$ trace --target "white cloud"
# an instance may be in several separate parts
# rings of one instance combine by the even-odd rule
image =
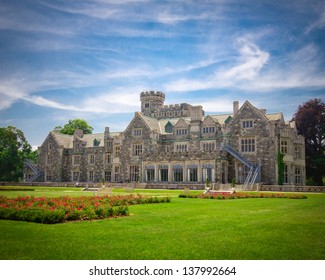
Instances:
[[[305,30],[305,34],[307,34],[313,31],[319,29],[323,29],[321,28],[325,27],[325,10],[322,11],[322,12],[316,20],[308,26]]]
[[[33,95],[29,95],[29,96],[22,97],[21,99],[28,102],[42,107],[46,107],[64,110],[83,111],[84,111],[84,109],[71,105],[67,105],[63,104],[47,99],[40,96]]]
[[[139,87],[133,87],[131,88],[117,88],[109,92],[100,94],[87,98],[83,102],[83,106],[84,110],[88,112],[99,113],[111,114],[118,113],[139,111],[139,95],[143,88]]]
[[[24,97],[28,95],[23,91],[15,87],[10,85],[10,83],[6,83],[2,82],[4,83],[0,83],[0,111],[8,108],[15,102],[20,99],[24,98]],[[11,82],[15,83],[18,81],[13,81]]]
[[[215,76],[217,81],[229,81],[233,82],[245,80],[251,80],[257,77],[259,73],[268,60],[270,55],[266,52],[259,49],[255,44],[242,39],[240,39],[239,55],[238,59],[239,63],[227,70],[223,69],[217,72]]]
[[[167,83],[165,87],[167,91],[178,92],[183,92],[213,89],[231,88],[248,91],[269,91],[285,89],[306,88],[320,88],[325,87],[324,71],[322,70],[318,60],[318,50],[316,46],[312,44],[307,45],[286,55],[281,58],[273,57],[266,51],[262,50],[255,44],[246,40],[239,40],[241,43],[238,50],[237,64],[228,63],[226,66],[220,67],[212,74],[201,78],[182,78]]]
[[[184,13],[182,14],[171,13],[167,11],[162,11],[164,12],[159,12],[157,17],[156,20],[158,22],[166,24],[176,24],[180,22],[192,20],[197,20],[204,19],[208,16],[205,14],[193,15]]]
[[[269,53],[260,50],[258,46],[253,43],[243,39],[239,39],[240,44],[238,50],[239,55],[237,58],[237,64],[230,66],[229,64],[216,70],[215,73],[201,79],[182,79],[170,82],[166,86],[167,90],[174,91],[190,91],[210,89],[215,88],[232,87],[240,83],[253,80],[258,76],[261,70],[266,64],[269,58]]]

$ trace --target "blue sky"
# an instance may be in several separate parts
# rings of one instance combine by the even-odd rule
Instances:
[[[69,119],[80,118],[86,119],[96,132],[103,132],[106,125],[113,131],[123,131],[136,112],[140,110],[139,96],[141,91],[158,90],[166,93],[166,104],[181,103],[202,104],[207,114],[231,112],[233,100],[239,100],[241,105],[246,99],[259,108],[265,108],[271,113],[282,111],[286,119],[290,119],[300,104],[312,98],[325,98],[325,2],[321,0],[245,0],[204,0],[200,1],[178,0],[167,1],[131,0],[77,0],[73,1],[43,0],[0,0],[0,126],[12,125],[22,129],[31,146],[41,145],[49,131],[58,125],[64,125]]]

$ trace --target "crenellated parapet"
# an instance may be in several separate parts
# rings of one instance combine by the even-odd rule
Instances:
[[[163,92],[157,91],[143,91],[142,93],[141,91],[140,97],[141,101],[143,98],[156,98],[154,97],[159,98],[165,100],[165,94]]]
[[[141,112],[146,115],[152,117],[159,119],[169,118],[184,117],[189,117],[192,106],[186,103],[176,104],[164,105],[165,97],[165,93],[158,91],[145,91],[140,93],[141,107]]]

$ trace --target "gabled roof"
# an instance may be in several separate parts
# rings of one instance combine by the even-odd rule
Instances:
[[[160,129],[159,124],[157,119],[144,115],[143,113],[137,112],[137,115],[141,117],[141,118],[145,123],[151,131],[153,130],[157,130],[155,131],[160,132]]]
[[[169,123],[174,127],[178,121],[180,119],[178,118],[171,118],[167,119],[160,119],[158,122],[160,128],[159,133],[162,134],[167,134],[169,133],[165,131],[166,124],[167,125]]]
[[[229,117],[233,117],[233,114],[222,114],[218,115],[211,115],[212,118],[220,124],[222,125],[226,123],[226,121]]]
[[[180,117],[175,125],[178,126],[186,125],[187,127],[190,123],[190,118],[186,118],[182,117],[181,118]]]
[[[55,130],[50,132],[50,135],[52,135],[58,145],[59,146],[63,146],[65,148],[73,148],[73,135],[62,134]]]
[[[234,118],[236,118],[237,115],[240,114],[241,111],[248,106],[249,107],[258,115],[260,115],[265,121],[269,121],[269,120],[264,113],[263,113],[249,102],[250,101],[246,100],[243,105],[242,105],[238,111],[233,117]]]
[[[86,143],[86,148],[90,147],[94,147],[94,140],[95,140],[99,141],[99,145],[96,147],[104,147],[104,133],[97,133],[95,134],[84,134],[84,135],[80,140]]]
[[[282,122],[284,122],[284,120],[283,113],[279,112],[278,113],[268,114],[266,114],[266,118],[267,117],[269,121],[278,121],[278,120]]]
[[[62,146],[65,148],[73,148],[74,135],[69,135],[60,133],[57,131],[52,131],[51,130],[50,135],[52,135],[58,145],[58,146]],[[94,140],[100,141],[98,147],[103,147],[104,145],[104,133],[96,133],[94,134],[84,134],[82,138],[77,137],[78,139],[86,144],[85,146],[86,148],[90,147],[94,147]],[[121,133],[119,132],[108,133],[112,137],[117,136]]]
[[[207,122],[209,121],[210,118],[214,123],[219,123],[217,119],[214,118],[210,115],[209,115],[205,117],[202,122],[203,125]]]

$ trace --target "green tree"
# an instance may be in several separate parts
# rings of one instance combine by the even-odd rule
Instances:
[[[23,132],[19,129],[12,126],[2,127],[0,129],[0,181],[17,181],[23,177],[23,173],[24,159],[28,158],[34,161],[37,159],[37,151],[32,152],[30,144],[27,141],[25,137]]]
[[[298,133],[305,137],[306,157],[306,168],[307,178],[313,183],[317,185],[322,185],[322,179],[325,175],[325,107],[325,103],[320,99],[312,99],[299,106],[297,111],[294,116],[294,119],[297,125]]]
[[[55,127],[55,131],[56,130],[63,134],[73,135],[75,130],[78,129],[84,130],[83,131],[83,133],[86,134],[91,134],[93,130],[93,126],[92,128],[84,119],[76,119],[72,120],[69,120],[68,123],[63,126],[63,128],[60,126]]]

